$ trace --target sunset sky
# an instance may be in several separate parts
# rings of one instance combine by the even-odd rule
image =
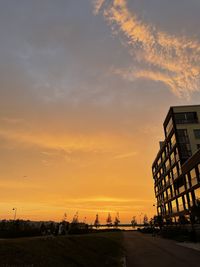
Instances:
[[[200,104],[200,0],[194,0],[98,0],[0,0],[0,178],[0,219],[13,218],[13,208],[17,207],[17,218],[36,220],[61,220],[65,212],[69,221],[78,210],[80,220],[87,216],[87,222],[94,222],[95,214],[99,213],[100,222],[104,223],[109,211],[113,218],[118,211],[122,222],[130,222],[131,218],[145,213],[150,217],[155,213],[153,183],[151,172],[151,165],[159,148],[158,142],[164,138],[162,124],[170,105]]]

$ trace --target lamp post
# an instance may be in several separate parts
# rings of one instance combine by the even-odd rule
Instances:
[[[13,208],[14,214],[14,220],[16,220],[16,218],[17,208]]]

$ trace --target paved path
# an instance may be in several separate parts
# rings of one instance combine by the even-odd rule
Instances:
[[[148,234],[144,234],[136,232],[124,232],[124,244],[126,252],[126,266],[129,267],[180,267],[195,267],[200,266],[200,252],[192,249],[180,246],[174,241],[160,238],[158,237],[153,237]]]

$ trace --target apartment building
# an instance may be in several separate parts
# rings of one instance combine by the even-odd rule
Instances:
[[[190,217],[191,208],[196,205],[198,200],[200,200],[200,105],[194,105],[192,106],[179,106],[171,107],[166,117],[163,125],[165,140],[160,143],[160,149],[152,165],[152,170],[154,182],[155,195],[157,199],[157,213],[162,216],[165,221],[171,217],[172,221],[177,221],[180,216]]]

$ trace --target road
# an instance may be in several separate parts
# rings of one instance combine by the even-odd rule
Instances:
[[[126,267],[166,267],[191,267],[195,266],[195,267],[199,266],[200,262],[200,251],[198,251],[178,245],[176,241],[164,239],[157,237],[153,237],[148,234],[144,234],[137,232],[130,232],[126,231],[128,232],[124,232],[124,245],[126,252]]]

